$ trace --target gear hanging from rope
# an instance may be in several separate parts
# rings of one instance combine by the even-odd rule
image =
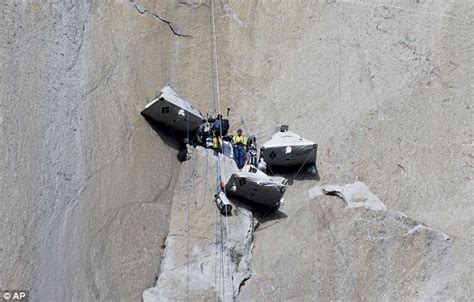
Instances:
[[[212,82],[213,92],[214,114],[221,114],[220,92],[219,79],[218,63],[217,44],[215,22],[214,4],[213,0],[209,0],[209,10],[211,30],[211,48],[213,68],[212,69]],[[220,220],[221,230],[221,263],[222,285],[222,300],[225,301],[225,273],[226,275],[224,264],[224,243],[229,237],[229,232],[228,215],[225,215],[225,228],[223,227],[222,216]],[[220,186],[222,179],[221,165],[219,156],[217,156],[217,166],[216,177],[217,181],[216,186],[216,194],[219,194]],[[233,281],[231,276],[230,276],[232,290],[233,292]],[[220,139],[222,136],[222,127],[220,127]],[[219,143],[222,153],[223,149],[221,141]],[[230,270],[231,266],[229,262],[229,275],[231,275]],[[225,241],[224,240],[224,234],[225,232]]]

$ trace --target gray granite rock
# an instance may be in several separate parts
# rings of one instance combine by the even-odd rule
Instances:
[[[234,161],[221,155],[215,156],[213,152],[199,147],[192,153],[192,158],[183,164],[173,196],[170,223],[160,275],[156,286],[145,291],[143,297],[145,301],[175,301],[196,300],[200,301],[219,300],[233,301],[238,295],[241,284],[251,276],[250,260],[251,250],[253,243],[253,232],[254,224],[252,212],[240,204],[233,204],[232,214],[228,217],[221,215],[214,201],[214,195],[219,184],[217,177],[216,169],[220,169],[220,174],[223,179],[228,179],[232,173],[238,170]]]
[[[171,135],[153,129],[139,114],[165,82],[171,82],[186,97],[207,105],[211,93],[208,75],[210,70],[206,61],[200,63],[196,58],[207,56],[208,50],[194,51],[209,39],[207,27],[202,35],[192,33],[194,38],[178,37],[170,30],[170,25],[149,14],[141,14],[130,1],[9,1],[0,4],[0,91],[1,99],[0,172],[1,203],[0,208],[0,289],[18,288],[29,289],[32,301],[47,301],[140,300],[144,289],[153,285],[159,273],[163,244],[168,231],[171,200],[180,165],[176,158],[176,144]],[[169,2],[170,6],[143,1],[142,5],[184,30],[190,29],[199,20],[207,20],[207,11]],[[186,22],[174,14],[187,15]],[[190,69],[200,70],[191,77]]]
[[[473,213],[472,99],[474,4],[469,1],[270,1],[214,0],[221,110],[230,109],[231,133],[239,126],[262,142],[282,123],[319,145],[318,166],[321,182],[300,175],[286,193],[284,207],[259,223],[252,259],[252,276],[241,289],[241,300],[293,299],[348,300],[469,300],[473,295],[472,279]],[[214,111],[209,2],[200,0],[186,1],[24,1],[8,0],[0,4],[0,94],[1,98],[0,165],[0,288],[27,288],[33,301],[104,300],[139,300],[144,290],[153,286],[160,274],[164,241],[168,233],[182,164],[176,161],[176,145],[172,137],[151,127],[138,114],[166,82],[205,113]],[[336,197],[321,196],[309,201],[307,191],[319,184],[357,182],[365,182],[390,211],[374,212],[365,208],[348,208]],[[416,223],[392,216],[395,209],[404,213]],[[439,234],[447,234],[451,240],[443,241]]]
[[[358,182],[344,186],[323,186],[329,193],[338,192],[342,197],[334,197],[318,194],[310,198],[298,192],[298,188],[290,187],[287,193],[291,196],[281,211],[266,218],[256,232],[252,260],[252,277],[242,289],[238,301],[267,301],[282,300],[313,301],[328,300],[385,301],[404,300],[443,301],[453,299],[467,301],[473,289],[468,277],[472,272],[472,259],[466,251],[466,243],[439,230],[434,229],[397,211],[383,209],[380,199],[376,204],[364,202],[365,206],[354,206],[346,201],[357,191],[356,199],[373,200],[378,199],[364,184]]]

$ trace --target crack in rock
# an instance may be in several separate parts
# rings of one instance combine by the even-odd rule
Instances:
[[[158,19],[162,22],[167,23],[169,27],[173,34],[179,37],[191,37],[193,36],[184,33],[180,30],[174,27],[171,21],[169,21],[161,17],[157,14],[155,13],[151,13],[152,15],[153,16]]]
[[[134,0],[129,0],[129,2],[133,5],[137,12],[143,15],[147,14],[147,13],[151,15],[157,19],[161,22],[166,23],[173,34],[178,37],[188,37],[192,38],[192,36],[184,33],[178,28],[175,27],[172,22],[165,19],[158,14],[154,12],[150,12],[146,7],[138,3]],[[185,3],[180,3],[183,4]]]

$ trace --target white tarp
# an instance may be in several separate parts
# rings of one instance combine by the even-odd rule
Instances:
[[[270,177],[261,171],[251,166],[246,166],[243,171],[233,173],[226,185],[226,191],[231,194],[245,199],[258,204],[271,207],[278,206],[286,189],[286,179],[281,177]]]
[[[292,166],[306,164],[313,164],[316,162],[317,144],[302,137],[290,131],[289,131],[275,133],[272,138],[261,146],[260,152],[260,156],[263,157],[267,164],[278,166]]]
[[[144,116],[148,117],[173,129],[185,133],[188,131],[191,132],[195,131],[202,123],[204,119],[200,112],[193,108],[191,104],[182,98],[169,86],[165,85],[161,90],[160,96],[154,100],[147,104],[142,112]]]

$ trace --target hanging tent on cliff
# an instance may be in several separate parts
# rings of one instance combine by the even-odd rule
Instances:
[[[286,189],[286,179],[282,177],[271,177],[252,166],[247,165],[242,171],[233,173],[226,185],[225,190],[231,195],[242,198],[247,201],[269,207],[278,207],[283,198],[284,193]]]
[[[161,90],[160,95],[155,99],[146,105],[144,110],[142,111],[142,115],[181,133],[191,133],[197,130],[204,120],[204,118],[199,111],[193,108],[191,104],[179,96],[179,94],[173,90],[170,86],[166,85]]]
[[[261,146],[260,151],[260,155],[268,165],[278,167],[299,166],[308,165],[308,171],[312,174],[317,174],[316,167],[317,144],[302,137],[288,130],[288,126],[283,125],[278,133],[274,134],[272,138]]]

